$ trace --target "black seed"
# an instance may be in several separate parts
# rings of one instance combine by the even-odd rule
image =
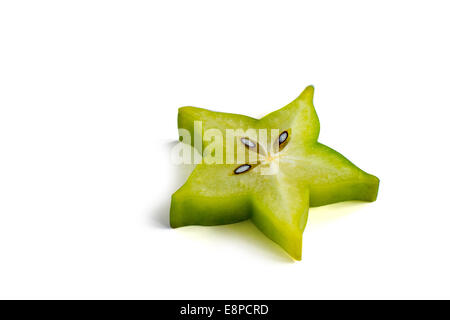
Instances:
[[[251,169],[251,165],[247,164],[243,164],[245,165],[242,165],[236,168],[234,171],[235,174],[239,174],[244,173]]]
[[[245,145],[250,148],[255,148],[256,146],[256,144],[254,142],[247,138],[241,138],[241,142]]]
[[[289,132],[285,131],[281,133],[279,137],[279,144],[283,144],[281,143],[285,142],[288,137],[288,133]]]

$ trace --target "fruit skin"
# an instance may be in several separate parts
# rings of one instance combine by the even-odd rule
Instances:
[[[290,130],[290,142],[279,154],[285,158],[280,158],[280,171],[274,175],[260,175],[256,169],[244,174],[231,175],[237,164],[198,164],[186,183],[172,197],[170,213],[170,225],[175,228],[188,225],[215,225],[233,223],[249,219],[267,236],[282,247],[293,259],[301,260],[302,234],[306,225],[309,207],[320,206],[348,200],[376,201],[380,179],[361,170],[339,153],[317,141],[320,129],[318,118],[312,102],[314,90],[311,86],[305,89],[299,97],[286,106],[258,120],[247,116],[216,112],[194,107],[183,107],[179,109],[178,126],[189,131],[194,136],[194,121],[202,121],[202,136],[198,136],[202,150],[210,143],[202,138],[206,129],[218,129],[225,135],[225,129],[244,129],[254,128]],[[194,138],[190,142],[194,146]]]

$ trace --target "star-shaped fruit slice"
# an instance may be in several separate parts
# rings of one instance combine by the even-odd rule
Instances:
[[[306,225],[309,207],[320,206],[337,202],[352,200],[375,201],[377,196],[379,179],[359,169],[341,154],[317,141],[319,133],[319,121],[313,105],[314,87],[308,86],[299,97],[286,106],[260,119],[234,114],[216,112],[194,107],[183,107],[179,109],[178,122],[181,140],[194,146],[203,155],[185,184],[171,196],[170,223],[173,228],[191,225],[217,225],[233,223],[249,219],[268,237],[279,245],[296,260],[301,260],[302,246],[302,234]]]

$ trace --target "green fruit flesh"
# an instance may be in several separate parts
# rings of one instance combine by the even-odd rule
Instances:
[[[339,153],[317,141],[319,133],[319,122],[312,101],[314,89],[308,86],[299,97],[285,107],[266,116],[259,120],[240,115],[215,112],[193,107],[184,107],[179,109],[178,122],[179,128],[186,129],[194,136],[194,121],[202,121],[202,135],[197,137],[201,143],[201,149],[207,148],[210,142],[202,136],[207,129],[218,129],[225,137],[226,129],[277,129],[280,133],[285,132],[288,137],[275,154],[278,168],[274,174],[263,174],[263,170],[272,165],[273,159],[269,159],[270,147],[274,142],[268,136],[263,158],[267,160],[256,164],[250,163],[251,169],[239,174],[235,173],[235,169],[249,161],[236,164],[198,164],[187,181],[172,197],[170,216],[171,227],[179,227],[189,225],[216,225],[232,223],[249,219],[267,236],[278,244],[296,260],[301,260],[302,234],[307,222],[308,210],[310,206],[319,206],[342,201],[353,200],[376,201],[379,179],[361,170]],[[232,152],[223,146],[223,160]],[[247,159],[256,149],[248,148],[246,155]],[[205,153],[204,161],[213,155]],[[194,146],[194,139],[190,143]],[[237,144],[242,143],[237,139]]]

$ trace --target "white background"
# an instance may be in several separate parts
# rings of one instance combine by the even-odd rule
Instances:
[[[449,6],[447,1],[124,1],[2,1],[0,5],[0,298],[236,298],[273,298],[450,298],[450,270],[449,155],[450,77]],[[309,83],[316,86],[315,104],[321,123],[320,141],[338,150],[363,169],[381,178],[378,201],[371,203],[347,203],[312,209],[304,235],[302,262],[293,262],[281,249],[262,235],[250,222],[218,227],[188,227],[175,230],[168,228],[170,195],[186,180],[186,171],[170,163],[170,151],[177,137],[177,107],[190,105],[258,117],[290,103]]]

